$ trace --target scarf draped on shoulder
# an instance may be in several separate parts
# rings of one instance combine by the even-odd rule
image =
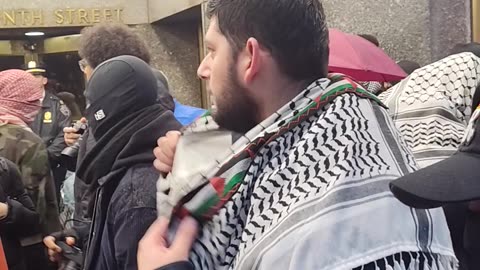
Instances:
[[[234,142],[232,134],[219,128],[207,114],[186,130],[177,147],[172,173],[157,183],[158,215],[173,217],[171,232],[175,231],[176,220],[189,214],[200,220],[203,226],[189,258],[197,269],[353,269],[371,264],[382,265],[379,269],[409,270],[414,269],[455,269],[455,260],[442,211],[413,210],[403,205],[393,197],[388,187],[390,181],[415,170],[416,164],[379,100],[349,78],[338,74],[331,74],[329,78],[316,81],[285,106]]]
[[[455,153],[460,145],[470,118],[472,114],[472,102],[477,88],[480,84],[480,59],[471,53],[464,53],[451,56],[416,70],[407,78],[378,97],[388,106],[390,114],[396,126],[404,138],[408,146],[412,151],[420,167],[424,168],[448,157]]]

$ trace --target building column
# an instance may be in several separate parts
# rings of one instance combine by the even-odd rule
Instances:
[[[480,1],[476,0],[465,0],[461,1],[443,0],[429,0],[430,26],[430,44],[433,61],[438,60],[448,55],[456,44],[472,42],[472,1],[477,2],[473,5],[479,8]],[[474,17],[475,20],[480,23],[480,17]],[[480,12],[473,12],[476,13],[480,16]]]

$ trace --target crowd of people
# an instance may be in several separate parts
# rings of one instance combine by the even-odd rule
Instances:
[[[24,69],[0,71],[0,236],[9,270],[90,269],[188,270],[195,269],[279,269],[432,270],[479,269],[480,262],[477,256],[480,215],[480,189],[474,167],[480,163],[480,139],[476,134],[480,110],[480,43],[460,44],[445,58],[422,67],[414,61],[397,62],[409,76],[396,82],[358,82],[348,74],[329,73],[329,29],[321,2],[316,0],[208,0],[207,11],[210,21],[205,41],[208,52],[198,68],[198,77],[206,82],[213,100],[213,107],[207,111],[182,105],[171,96],[166,75],[150,65],[151,55],[147,45],[132,29],[120,24],[100,24],[83,29],[80,44],[80,67],[86,78],[86,109],[81,111],[67,95],[56,96],[44,89],[48,82],[47,68],[32,61]],[[369,35],[360,35],[379,47],[378,39]],[[81,118],[72,122],[72,111]]]

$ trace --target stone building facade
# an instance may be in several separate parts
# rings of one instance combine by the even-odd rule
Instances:
[[[83,27],[102,22],[121,22],[129,25],[147,42],[152,54],[152,66],[162,70],[168,77],[172,93],[179,101],[185,104],[201,107],[205,105],[202,89],[202,84],[196,75],[196,70],[200,61],[202,28],[201,1],[165,0],[80,0],[0,0],[1,5],[0,12],[0,58],[24,57],[26,62],[33,60],[41,61],[50,55],[66,54],[66,57],[78,50],[78,35]],[[25,37],[24,33],[32,31],[45,32],[45,37],[33,38]],[[19,66],[17,62],[9,67]],[[82,73],[76,72],[77,77]]]
[[[468,0],[366,0],[322,0],[329,22],[329,26],[348,32],[360,34],[372,34],[378,38],[382,46],[389,55],[396,60],[413,60],[422,64],[426,64],[441,58],[448,54],[455,44],[460,43],[470,42],[472,34],[472,2]]]
[[[202,39],[206,29],[206,20],[203,11],[206,0],[72,0],[0,0],[2,7],[0,11],[0,56],[19,55],[23,53],[18,34],[28,30],[39,30],[51,33],[49,37],[62,35],[66,33],[79,33],[82,27],[105,21],[120,21],[129,25],[147,41],[152,53],[152,65],[164,71],[168,76],[173,95],[182,103],[195,106],[206,106],[208,102],[205,86],[196,76],[196,70],[204,51]],[[454,45],[471,41],[472,34],[477,30],[474,22],[479,21],[475,11],[480,4],[480,0],[322,0],[330,26],[350,33],[375,35],[380,41],[382,47],[394,60],[414,60],[424,65],[447,55]],[[44,49],[57,46],[48,46],[51,42],[45,41]],[[71,50],[75,50],[74,41]]]

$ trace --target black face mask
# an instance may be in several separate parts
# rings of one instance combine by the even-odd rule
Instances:
[[[86,117],[95,139],[99,139],[110,129],[127,116],[144,108],[152,105],[156,103],[157,91],[157,83],[149,65],[137,58],[132,56],[121,56],[109,60],[103,63],[96,68],[88,84],[85,93],[87,104]]]

